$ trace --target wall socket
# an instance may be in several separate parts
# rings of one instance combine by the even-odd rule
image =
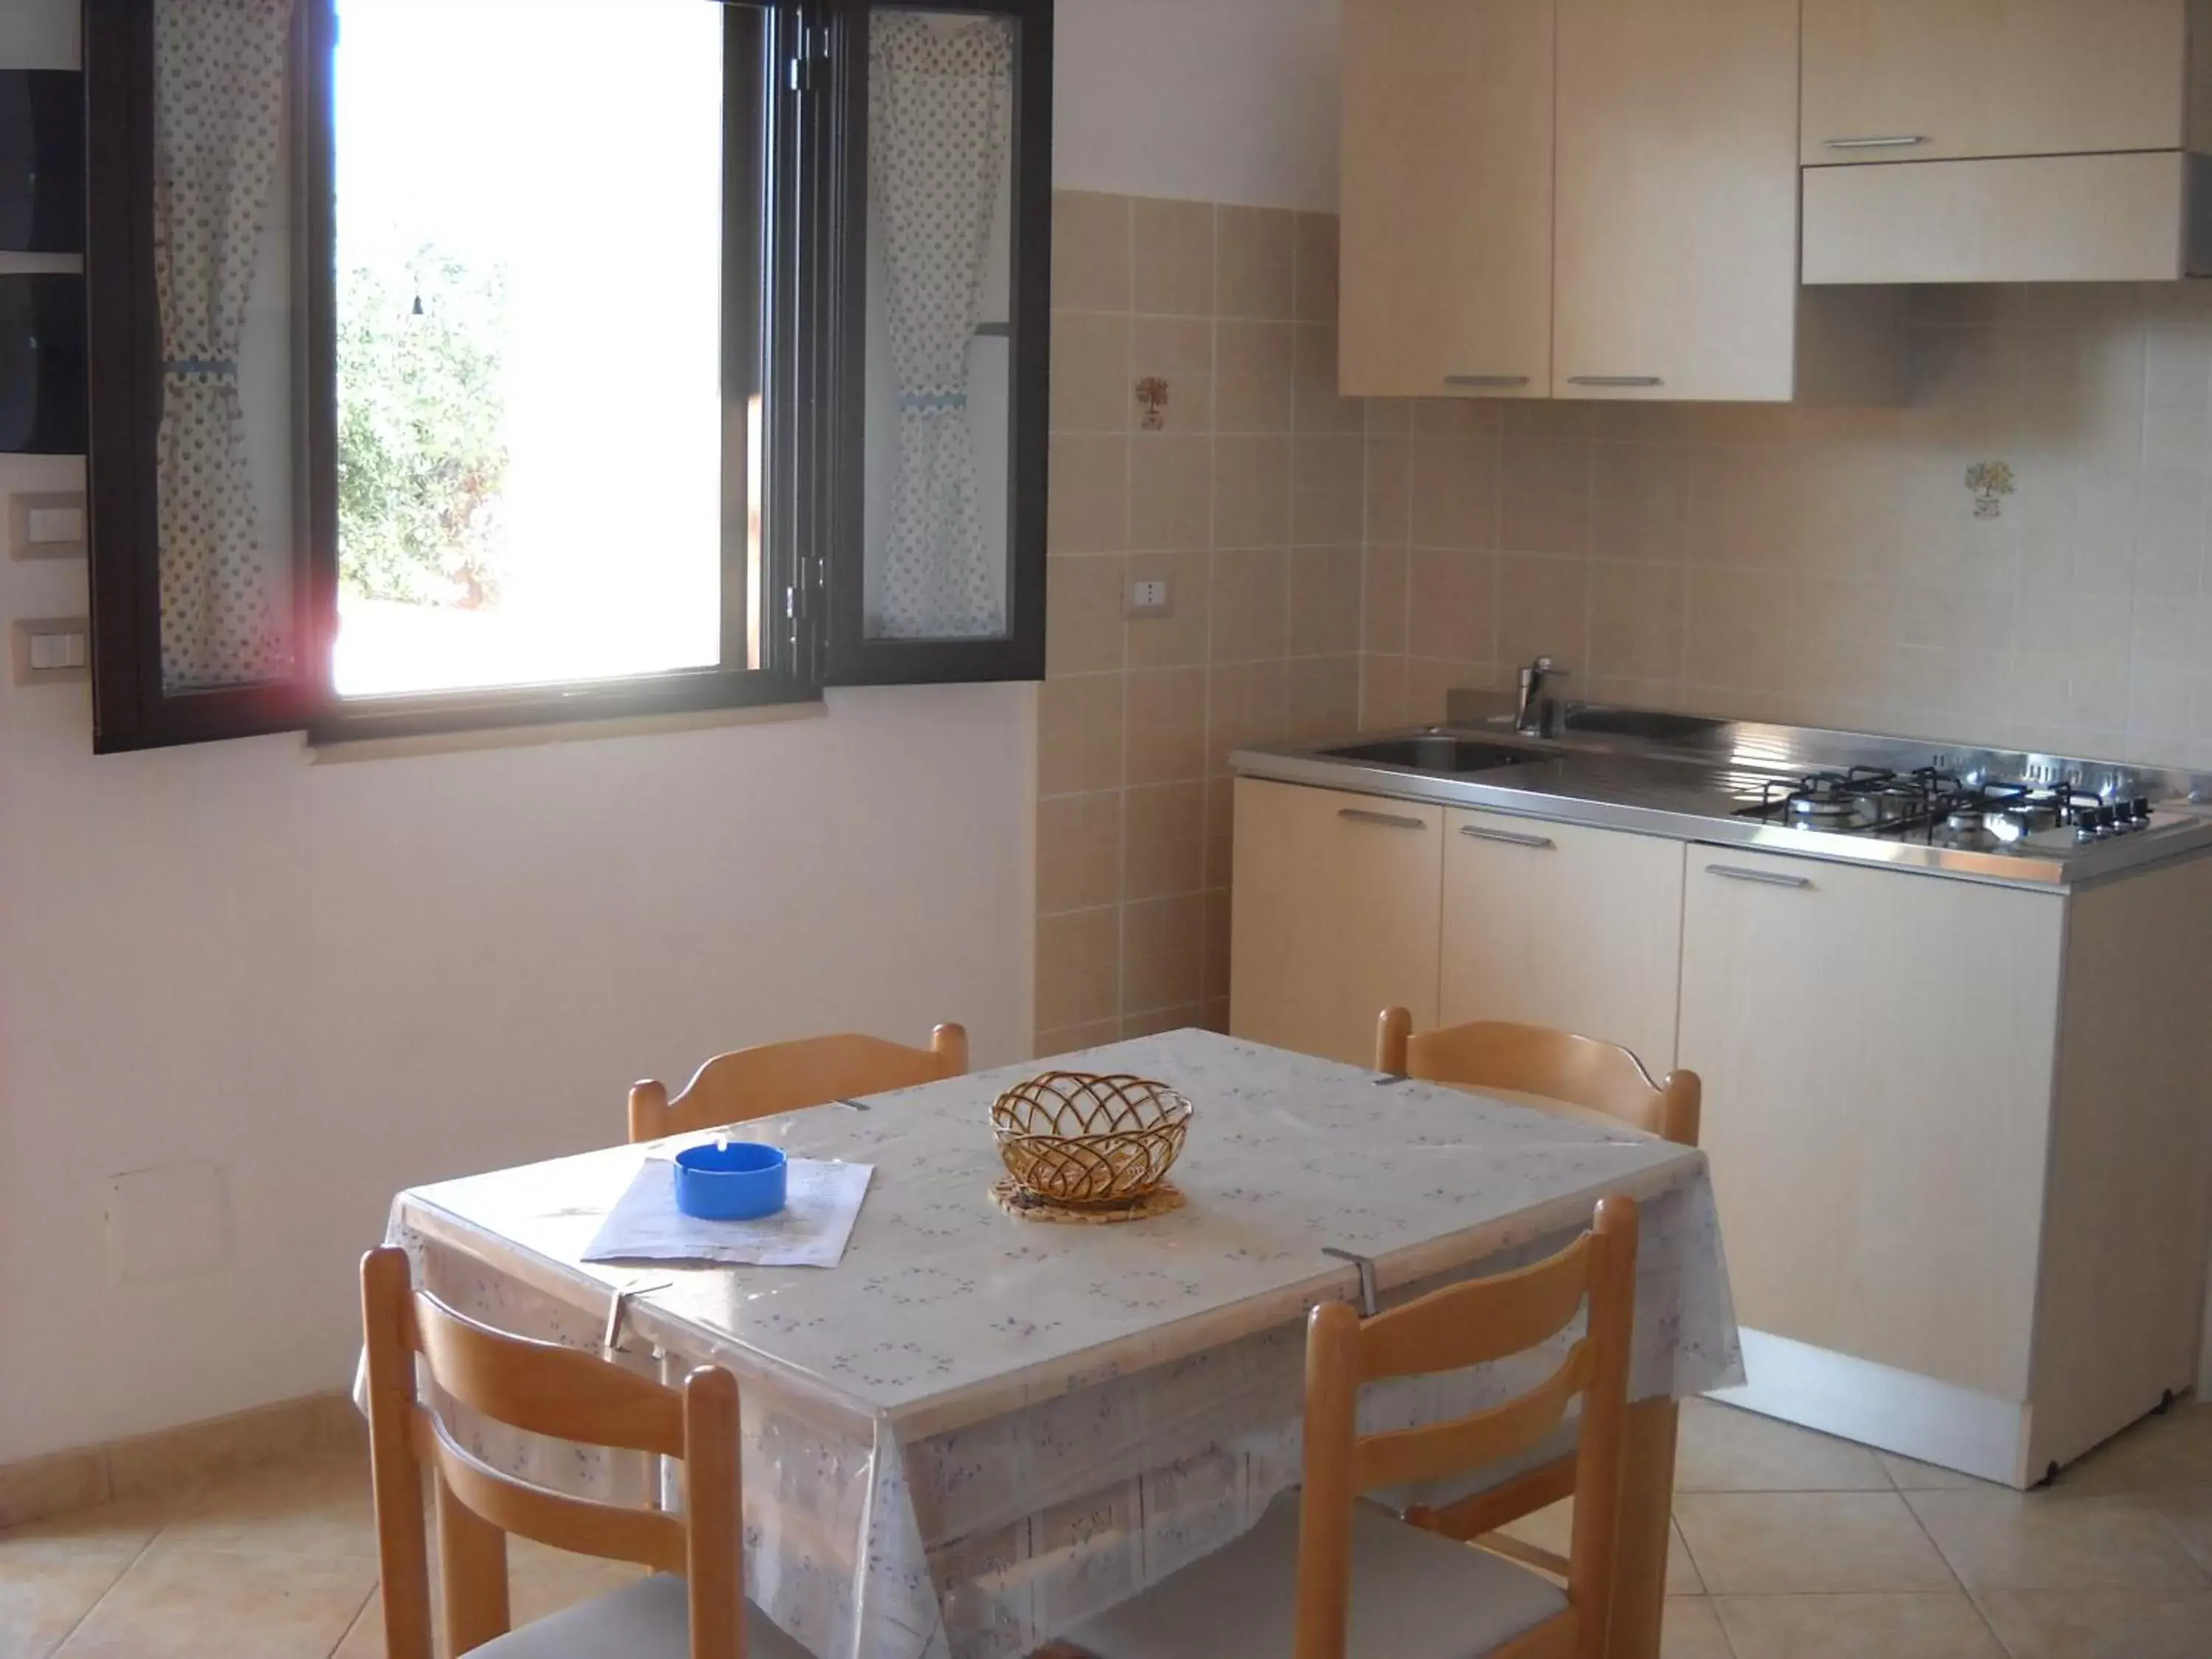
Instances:
[[[1164,578],[1135,579],[1129,583],[1125,606],[1125,615],[1130,618],[1165,617],[1173,614],[1169,582]]]

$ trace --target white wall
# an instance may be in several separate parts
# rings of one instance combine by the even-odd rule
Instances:
[[[1342,0],[1057,0],[1054,180],[1066,187],[1257,205],[1332,210],[1337,205],[1337,58]]]

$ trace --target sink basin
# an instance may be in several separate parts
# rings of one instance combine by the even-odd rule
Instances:
[[[1425,735],[1352,744],[1322,751],[1331,757],[1409,769],[1433,773],[1462,774],[1497,769],[1550,758],[1545,751],[1448,735]]]
[[[1566,732],[1634,738],[1660,743],[1702,744],[1727,722],[1714,719],[1655,711],[1596,708],[1569,710],[1563,720]]]

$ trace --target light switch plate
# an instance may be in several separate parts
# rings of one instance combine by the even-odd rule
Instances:
[[[85,680],[89,678],[89,622],[86,617],[16,619],[11,625],[11,657],[14,683],[21,686]]]
[[[1173,615],[1170,584],[1165,578],[1139,578],[1130,580],[1125,600],[1125,616],[1130,618],[1162,617]]]
[[[86,557],[88,549],[88,507],[84,492],[16,493],[10,496],[7,518],[10,557],[20,560]]]

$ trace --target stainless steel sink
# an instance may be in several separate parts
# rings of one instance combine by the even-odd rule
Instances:
[[[1715,733],[1729,722],[1714,719],[1656,711],[1595,707],[1567,709],[1562,720],[1565,732],[1633,738],[1664,744],[1703,746],[1710,742]]]
[[[1391,766],[1432,773],[1461,774],[1483,771],[1552,758],[1548,750],[1443,734],[1426,734],[1352,744],[1320,751],[1331,758]]]

